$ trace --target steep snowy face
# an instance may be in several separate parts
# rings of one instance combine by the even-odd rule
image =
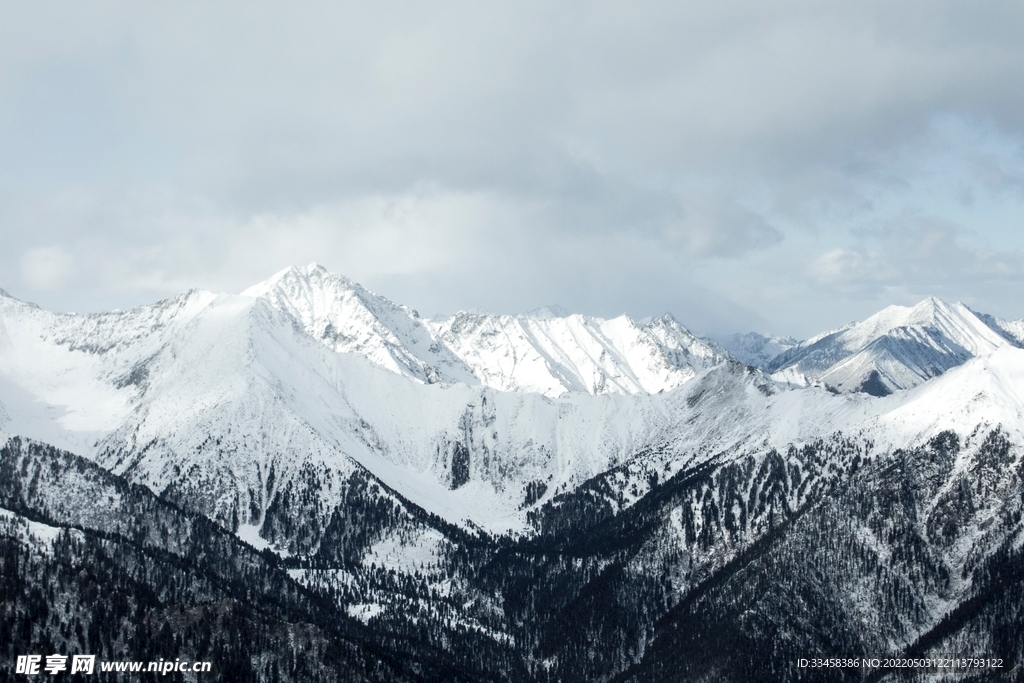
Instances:
[[[627,316],[606,320],[578,315],[558,315],[545,311],[539,314],[508,316],[460,313],[434,325],[440,339],[465,361],[484,385],[505,391],[524,391],[556,396],[569,392],[634,394],[659,392],[680,386],[701,371],[724,362],[728,356],[713,343],[696,337],[668,316],[640,326]]]
[[[616,381],[654,389],[678,381],[681,392],[562,392],[557,398],[530,391],[508,392],[460,383],[431,385],[382,367],[357,353],[338,353],[306,333],[293,316],[264,299],[194,292],[153,306],[97,316],[57,315],[8,298],[3,301],[0,394],[5,432],[31,436],[75,450],[112,471],[229,526],[283,524],[280,510],[290,505],[291,515],[327,519],[349,490],[352,477],[369,474],[418,505],[457,523],[471,523],[495,531],[523,528],[529,509],[647,451],[651,445],[672,443],[676,464],[690,460],[699,448],[709,452],[763,438],[770,382],[755,390],[752,376],[735,363],[713,365],[720,357],[668,317],[641,327],[624,318],[599,323],[579,316],[488,319],[484,323],[503,323],[543,339],[521,347],[557,353],[575,383],[586,360]],[[592,352],[573,356],[557,343]],[[295,512],[295,501],[310,501],[309,509]],[[804,430],[787,424],[787,438]]]
[[[930,297],[914,307],[891,306],[863,321],[805,341],[776,357],[766,368],[779,380],[800,384],[818,382],[841,392],[861,391],[879,396],[915,386],[975,357],[984,356],[1003,346],[1021,346],[1008,331],[995,328],[961,303],[952,305]]]
[[[1024,347],[1024,320],[1007,320],[986,314],[972,311],[981,320],[993,330],[1002,335],[1011,345]]]
[[[876,404],[876,416],[866,422],[865,427],[878,433],[895,449],[922,442],[943,430],[950,430],[966,438],[977,429],[981,432],[998,427],[1016,444],[1024,443],[1024,350],[1006,345],[984,356],[976,357],[936,378],[909,391],[899,393],[871,403]]]
[[[309,334],[300,320],[317,320],[308,310],[276,308],[267,298],[192,292],[151,306],[101,315],[58,315],[10,298],[0,299],[0,431],[35,438],[87,456],[108,469],[229,525],[259,524],[280,495],[316,501],[309,514],[329,513],[343,495],[345,483],[358,472],[368,473],[424,508],[457,522],[470,522],[497,530],[522,526],[527,508],[543,499],[545,491],[567,490],[634,455],[667,426],[672,408],[650,393],[566,391],[559,382],[547,386],[558,399],[539,392],[504,392],[460,382],[431,384],[355,353],[339,353]],[[590,354],[572,358],[571,387],[583,387],[577,375],[584,360],[605,357],[604,371],[634,390],[641,381],[682,383],[696,375],[691,366],[713,363],[719,357],[668,318],[640,328],[626,318],[601,323],[577,317],[544,320],[521,318],[524,330],[547,328],[545,338],[593,340]],[[304,290],[310,310],[319,305],[316,290]],[[649,359],[648,365],[628,365],[629,356]]]
[[[791,337],[771,337],[752,332],[747,333],[738,333],[719,340],[720,345],[735,359],[746,364],[761,368],[767,367],[774,358],[794,347],[801,342]]]
[[[372,293],[344,276],[331,273],[315,263],[302,268],[291,267],[244,291],[243,296],[264,298],[274,306],[295,318],[309,335],[336,351],[358,353],[388,370],[426,383],[445,382],[477,383],[471,371],[443,345],[438,343],[432,331],[414,310]]]
[[[728,355],[713,342],[696,337],[668,316],[641,326],[626,316],[608,320],[569,314],[552,308],[517,316],[499,316],[462,312],[439,322],[422,320],[416,312],[372,293],[348,279],[313,264],[302,268],[290,268],[243,292],[243,296],[263,298],[298,321],[308,334],[336,351],[358,353],[387,370],[427,383],[482,385],[504,391],[528,391],[555,397],[569,392],[600,393],[654,393],[678,387],[703,370],[726,361]]]

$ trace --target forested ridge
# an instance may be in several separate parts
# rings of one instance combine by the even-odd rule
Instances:
[[[982,656],[1002,658],[1003,668],[975,675],[1020,680],[1024,653],[1024,555],[1020,550],[1024,476],[1014,444],[997,428],[962,437],[945,431],[917,448],[878,453],[870,442],[837,434],[800,447],[720,457],[650,483],[650,491],[626,507],[613,470],[546,502],[531,514],[534,532],[521,538],[495,537],[454,526],[412,504],[365,472],[348,480],[342,506],[317,519],[302,505],[315,497],[285,489],[266,516],[266,537],[295,539],[282,554],[251,547],[218,523],[76,456],[30,440],[13,438],[0,451],[0,625],[8,674],[18,654],[91,653],[104,660],[179,658],[212,661],[215,680],[276,681],[674,681],[881,680],[915,677],[914,671],[811,670],[798,666],[800,657]],[[392,562],[380,549],[422,546],[426,537],[435,553],[413,564]]]

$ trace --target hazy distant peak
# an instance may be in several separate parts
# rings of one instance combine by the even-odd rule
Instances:
[[[540,307],[521,315],[524,317],[536,319],[548,319],[565,318],[572,315],[569,311],[557,304]]]
[[[658,325],[671,325],[684,326],[670,313],[667,312],[659,316],[655,316],[647,319],[643,326]]]
[[[724,349],[737,360],[747,365],[764,368],[776,357],[799,344],[799,341],[791,337],[774,337],[764,335],[754,332],[738,333],[718,340]]]

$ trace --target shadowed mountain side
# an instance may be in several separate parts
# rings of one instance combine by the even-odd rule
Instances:
[[[845,483],[758,541],[689,594],[659,620],[641,662],[615,679],[619,681],[696,681],[863,680],[870,670],[826,671],[799,668],[799,657],[893,657],[925,654],[998,657],[1006,661],[1002,674],[1019,677],[1023,651],[1006,637],[1024,626],[1021,595],[1000,593],[1020,582],[1007,573],[1020,564],[1019,550],[1011,548],[1021,533],[1021,459],[1001,432],[977,435],[964,445],[953,434],[941,434],[924,447],[894,454],[862,469]],[[904,672],[877,672],[882,681]]]
[[[5,610],[0,617],[5,638],[4,661],[12,667],[16,656],[28,652],[95,654],[98,660],[156,660],[170,657],[211,662],[217,680],[317,681],[493,681],[493,665],[463,667],[451,656],[412,636],[371,630],[339,609],[331,593],[311,591],[294,580],[273,553],[256,551],[206,518],[182,510],[76,456],[30,441],[12,438],[0,451],[0,561]]]

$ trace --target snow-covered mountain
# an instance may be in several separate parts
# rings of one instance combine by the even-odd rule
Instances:
[[[527,490],[570,488],[627,458],[664,427],[666,407],[657,395],[569,392],[555,399],[536,392],[503,392],[478,384],[428,384],[381,366],[359,353],[338,353],[308,334],[292,315],[261,297],[221,295],[195,291],[131,311],[91,315],[54,314],[8,297],[0,303],[0,432],[30,437],[91,457],[107,468],[229,525],[262,524],[277,499],[299,485],[325,515],[339,505],[348,478],[367,472],[426,509],[457,522],[470,522],[496,529],[522,526]],[[660,329],[664,346],[671,344],[676,327],[667,321]]]
[[[388,370],[428,383],[481,385],[504,391],[532,391],[553,397],[570,392],[605,393],[654,393],[678,387],[701,371],[725,361],[727,354],[711,340],[696,337],[668,315],[641,326],[625,315],[609,320],[570,314],[551,308],[512,317],[463,312],[439,321],[423,320],[416,311],[374,294],[348,279],[313,264],[302,268],[291,267],[244,291],[243,296],[260,297],[294,317],[310,335],[337,351],[357,352]]]
[[[753,332],[737,333],[718,340],[722,347],[735,359],[746,364],[761,368],[765,368],[776,357],[797,345],[799,341],[791,337],[772,337]]]
[[[3,432],[31,437],[88,456],[110,470],[230,526],[264,525],[285,496],[311,498],[312,513],[328,516],[341,504],[349,478],[369,474],[423,508],[457,523],[470,523],[495,531],[524,528],[528,509],[630,459],[653,443],[674,441],[691,450],[750,440],[749,428],[736,422],[737,415],[762,409],[722,404],[755,389],[744,389],[757,378],[735,379],[728,363],[703,372],[701,378],[720,369],[727,389],[695,389],[704,399],[677,392],[631,394],[571,392],[553,398],[538,392],[503,392],[482,385],[422,383],[376,364],[358,353],[338,353],[307,334],[290,314],[273,307],[266,299],[196,292],[124,312],[90,315],[53,314],[10,298],[0,301],[3,339],[0,349],[0,403],[4,408]],[[648,326],[669,348],[680,330],[672,321],[662,320]]]
[[[368,475],[427,510],[453,522],[478,525],[491,530],[526,529],[528,511],[608,470],[631,463],[625,486],[647,491],[652,471],[662,477],[716,453],[747,453],[812,440],[839,429],[856,434],[931,389],[885,401],[776,384],[758,371],[746,370],[666,316],[641,326],[624,317],[607,321],[555,312],[505,317],[462,313],[434,323],[347,280],[312,266],[286,270],[238,297],[197,291],[129,311],[90,315],[53,314],[6,296],[0,302],[0,429],[82,453],[111,470],[233,527],[251,525],[273,536],[267,522],[285,496],[307,496],[312,514],[329,515],[342,504],[349,478]],[[931,356],[900,355],[924,377],[1013,345],[964,307],[929,300],[913,309],[890,308],[868,321],[796,346],[782,357],[801,352],[776,375],[825,369],[812,377],[830,385],[844,366],[879,362],[876,350],[909,337],[932,340]],[[965,394],[925,426],[894,425],[872,437],[903,447],[972,413]],[[998,396],[995,405],[1012,404],[1010,397]]]
[[[863,321],[807,340],[775,357],[765,368],[777,379],[798,384],[819,383],[842,392],[861,391],[878,396],[913,387],[975,357],[984,356],[1003,346],[1021,347],[1019,335],[1021,325],[977,314],[962,303],[951,305],[934,298],[929,298],[913,307],[891,306]]]
[[[911,309],[898,307],[785,350],[774,362],[776,377],[733,359],[667,317],[640,325],[626,318],[601,320],[550,310],[515,317],[463,313],[433,322],[318,267],[288,270],[238,296],[195,291],[128,311],[89,315],[56,314],[0,294],[0,527],[0,560],[5,578],[17,615],[3,625],[33,633],[35,587],[82,596],[122,590],[139,601],[117,624],[144,612],[159,634],[192,622],[166,610],[251,600],[240,613],[309,620],[319,628],[362,622],[352,635],[309,636],[310,642],[373,641],[363,663],[383,648],[397,667],[412,652],[409,680],[456,662],[469,680],[678,680],[700,678],[699,652],[725,674],[705,680],[747,680],[766,667],[763,642],[782,648],[771,661],[788,662],[816,647],[874,653],[930,652],[955,636],[957,651],[1020,652],[997,635],[1019,632],[1024,500],[1024,352],[1019,335],[1022,326],[930,299]],[[76,553],[119,570],[93,578],[61,564]],[[64,621],[54,621],[44,635],[76,648]],[[105,632],[84,607],[75,607],[82,633]],[[309,628],[289,622],[287,641],[299,648]],[[109,650],[122,636],[111,631],[97,641]],[[788,663],[777,672],[782,680],[801,679]],[[280,589],[295,597],[275,604]]]

